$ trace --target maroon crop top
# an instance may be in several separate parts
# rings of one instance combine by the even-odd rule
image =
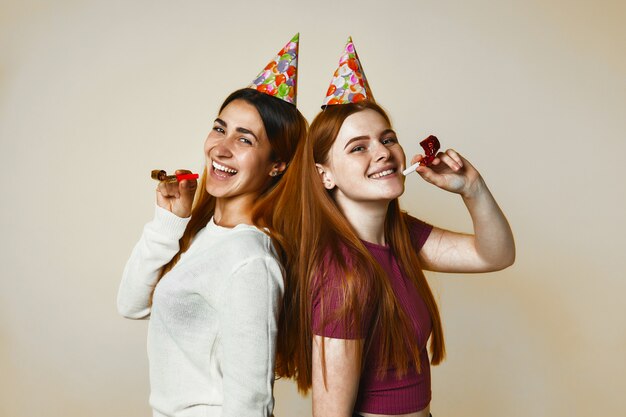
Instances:
[[[383,414],[403,414],[423,410],[431,401],[430,365],[426,345],[432,329],[432,324],[428,309],[415,287],[402,272],[394,255],[389,247],[363,242],[368,250],[387,274],[399,303],[409,318],[420,348],[421,373],[411,366],[406,375],[397,380],[394,367],[390,367],[382,379],[377,379],[376,371],[381,360],[378,353],[380,341],[373,328],[372,344],[365,359],[365,367],[360,379],[358,394],[354,410],[360,412]],[[372,302],[364,296],[360,305],[363,306],[361,326],[350,326],[349,321],[337,320],[328,322],[328,317],[342,305],[341,293],[338,289],[341,282],[332,263],[327,260],[322,282],[329,301],[323,309],[327,321],[324,327],[321,322],[322,305],[319,287],[313,289],[312,310],[312,325],[314,334],[332,338],[355,339],[364,338],[373,319]],[[432,230],[432,226],[411,217],[410,230],[412,242],[416,251],[421,249]],[[344,259],[349,269],[351,263],[351,259]]]

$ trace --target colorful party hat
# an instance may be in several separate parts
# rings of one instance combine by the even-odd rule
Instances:
[[[297,33],[278,53],[274,59],[261,71],[249,87],[269,95],[276,97],[293,104],[296,105],[297,81],[297,65],[299,42],[299,33]]]
[[[329,105],[355,103],[367,99],[374,102],[373,96],[351,37],[349,37],[343,53],[339,61],[339,66],[335,72],[322,107]]]

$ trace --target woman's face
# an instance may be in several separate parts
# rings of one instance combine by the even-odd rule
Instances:
[[[355,202],[390,201],[400,196],[404,190],[404,177],[401,172],[405,163],[405,154],[397,139],[396,135],[382,115],[372,109],[365,109],[346,118],[340,129],[336,139],[331,148],[325,164],[318,164],[318,170],[321,175],[324,186],[328,189],[335,189],[334,198],[339,204],[346,199]]]
[[[254,106],[242,100],[234,100],[225,107],[214,121],[214,125],[205,142],[205,151],[207,170],[206,189],[208,193],[218,198],[256,197],[270,179],[271,172],[277,170],[278,164],[270,160],[271,148],[261,117]]]

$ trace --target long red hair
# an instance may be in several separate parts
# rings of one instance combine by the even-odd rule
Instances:
[[[279,376],[294,378],[301,392],[306,393],[312,384],[312,294],[318,280],[326,273],[330,266],[341,275],[344,306],[337,312],[344,323],[359,326],[362,314],[364,293],[368,300],[380,300],[375,306],[373,326],[377,326],[381,339],[379,354],[382,360],[379,376],[392,364],[400,375],[405,374],[411,364],[420,369],[419,348],[406,315],[400,307],[385,272],[369,252],[338,208],[330,193],[323,187],[315,164],[326,162],[330,150],[345,119],[352,114],[367,109],[377,111],[391,124],[386,112],[374,102],[364,101],[354,104],[329,106],[312,121],[307,141],[300,144],[293,161],[280,186],[257,206],[259,210],[255,215],[259,224],[269,227],[280,241],[286,268],[285,296],[278,337],[276,371]],[[423,273],[409,234],[409,216],[401,211],[396,198],[389,205],[385,223],[385,237],[405,275],[413,282],[426,304],[431,317],[433,330],[430,347],[432,364],[439,364],[445,356],[443,332],[437,304]],[[363,343],[365,351],[371,346],[371,330]],[[349,263],[341,256],[333,256],[329,261],[328,254],[348,254]],[[338,319],[334,316],[321,318],[322,322]],[[321,300],[323,304],[326,296],[321,287]]]

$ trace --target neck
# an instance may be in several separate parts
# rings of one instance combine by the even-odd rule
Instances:
[[[382,245],[386,244],[384,230],[386,216],[389,204],[389,201],[353,201],[343,197],[340,193],[336,193],[335,200],[340,210],[353,228],[360,239],[372,243]]]
[[[252,224],[252,209],[256,196],[251,196],[247,195],[233,198],[216,198],[215,210],[213,215],[215,224],[224,227],[234,227],[240,224]]]

